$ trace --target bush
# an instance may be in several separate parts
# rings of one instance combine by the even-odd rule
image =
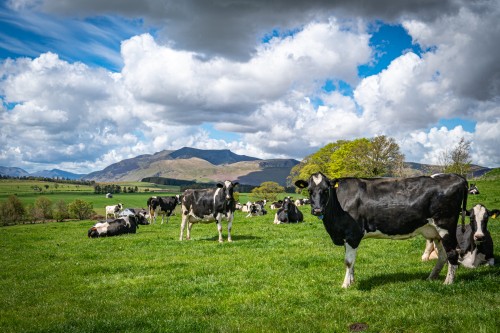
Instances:
[[[56,221],[60,222],[64,220],[65,219],[69,218],[69,213],[68,206],[65,202],[64,200],[60,200],[55,204],[55,208],[53,212],[53,218],[57,220]]]
[[[94,212],[93,211],[93,207],[92,203],[89,203],[79,199],[77,199],[68,205],[68,209],[70,216],[70,217],[80,219],[78,220],[90,219]]]
[[[0,223],[3,225],[16,224],[21,221],[22,221],[26,212],[24,207],[22,203],[16,195],[10,195],[6,202],[0,203]]]
[[[47,219],[51,219],[53,215],[53,211],[52,208],[53,204],[51,200],[45,197],[40,197],[38,198],[37,198],[34,204],[35,209],[34,210],[35,217],[44,221]]]

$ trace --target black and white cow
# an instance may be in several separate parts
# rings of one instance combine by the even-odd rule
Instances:
[[[292,201],[290,197],[286,197],[283,201],[282,207],[278,209],[275,215],[274,224],[289,223],[295,223],[303,221],[303,214]]]
[[[135,215],[137,220],[137,224],[145,225],[149,224],[148,219],[148,212],[146,209],[142,208],[124,208],[119,214],[120,217],[125,217],[131,215]]]
[[[88,230],[88,238],[107,237],[114,236],[131,233],[135,233],[138,227],[138,223],[136,215],[128,215],[130,216],[125,216],[111,220],[101,221],[97,223]]]
[[[182,200],[182,218],[180,234],[180,240],[183,241],[183,233],[187,223],[189,223],[187,230],[187,234],[186,239],[190,239],[190,232],[193,224],[198,223],[208,223],[216,221],[219,235],[219,242],[223,242],[221,218],[226,218],[228,222],[228,241],[231,242],[231,231],[235,208],[235,201],[233,195],[234,187],[240,183],[236,182],[226,181],[223,183],[218,183],[216,188],[195,190],[191,189],[185,190]]]
[[[335,245],[343,245],[345,249],[345,259],[346,273],[342,287],[347,288],[354,282],[354,267],[357,249],[363,238],[376,238],[405,239],[421,234],[426,238],[434,241],[440,251],[438,261],[428,279],[436,279],[445,264],[449,263],[445,284],[453,283],[458,261],[456,230],[458,220],[461,210],[463,223],[468,191],[467,181],[461,176],[453,174],[442,174],[409,178],[386,178],[372,179],[350,178],[328,179],[323,173],[315,173],[307,180],[299,180],[294,183],[298,188],[307,188],[310,196],[311,213],[321,218],[327,231]]]
[[[156,213],[162,214],[162,220],[161,224],[163,224],[165,215],[167,216],[167,223],[174,210],[177,205],[181,204],[180,198],[179,194],[175,196],[167,197],[163,197],[155,196],[151,197],[147,200],[147,204],[149,209],[150,223],[156,222],[156,218],[157,214]]]
[[[107,206],[105,207],[106,215],[106,220],[110,214],[113,218],[117,218],[120,212],[123,208],[123,207],[122,203],[118,203],[117,205],[113,205]]]
[[[482,264],[486,264],[494,267],[493,240],[487,228],[489,217],[495,218],[500,214],[500,210],[496,209],[490,211],[483,204],[477,204],[471,209],[467,211],[467,215],[470,216],[470,224],[466,225],[464,229],[458,225],[456,232],[458,244],[459,258],[458,260],[461,265],[468,268],[476,268]],[[433,242],[427,241],[426,248],[421,260],[426,261],[430,259],[435,259],[438,255]]]
[[[474,195],[479,195],[480,193],[476,185],[474,184],[470,184],[469,190],[469,194]]]
[[[258,201],[256,202],[250,203],[247,217],[266,215],[267,213],[266,209],[264,207],[264,202],[260,201]]]

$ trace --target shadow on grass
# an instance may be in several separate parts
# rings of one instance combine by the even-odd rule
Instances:
[[[262,238],[252,235],[233,235],[232,237],[233,243],[234,241],[249,240],[258,240]],[[218,236],[213,236],[215,237],[210,237],[200,238],[197,240],[206,241],[218,241]],[[227,238],[225,236],[224,238],[224,242],[227,242]]]
[[[359,290],[369,291],[377,287],[389,284],[419,280],[425,281],[428,277],[430,273],[411,273],[399,272],[401,273],[384,274],[376,275],[371,277],[367,279],[357,280]]]

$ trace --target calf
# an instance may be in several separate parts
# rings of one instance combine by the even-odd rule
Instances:
[[[345,247],[345,262],[346,273],[342,287],[347,288],[354,282],[354,267],[358,246],[363,238],[375,238],[406,239],[421,234],[427,239],[433,240],[440,250],[438,261],[428,278],[436,279],[448,260],[448,272],[444,284],[453,284],[458,261],[456,230],[459,215],[462,210],[462,222],[464,218],[468,191],[467,181],[461,176],[454,174],[444,174],[407,178],[382,178],[376,179],[346,178],[330,179],[321,173],[315,173],[307,180],[299,180],[294,183],[297,187],[308,190],[310,197],[311,213],[321,219],[334,244]]]
[[[283,204],[281,208],[277,211],[275,215],[274,224],[289,223],[295,223],[303,221],[303,214],[292,201],[290,197],[288,197],[283,200]]]
[[[459,226],[456,231],[458,245],[459,257],[458,262],[466,268],[475,268],[483,264],[494,266],[493,240],[487,228],[489,217],[495,218],[500,214],[500,210],[496,209],[490,211],[483,204],[477,204],[466,213],[470,218],[470,224],[466,225],[464,229]],[[421,260],[425,261],[436,258],[439,253],[432,242],[427,241],[426,248]]]
[[[112,220],[102,221],[97,223],[92,227],[88,231],[88,238],[106,237],[115,236],[123,234],[132,233],[136,233],[136,229],[138,228],[138,224],[137,219],[135,215],[131,215],[125,216]]]
[[[119,213],[123,208],[123,206],[120,202],[116,205],[106,206],[105,208],[106,214],[106,218],[111,215],[114,217],[112,218],[117,218]]]
[[[239,182],[226,181],[223,183],[218,183],[216,188],[195,190],[189,189],[184,192],[182,200],[182,218],[180,234],[180,240],[183,241],[183,233],[187,223],[189,224],[188,226],[186,239],[190,239],[190,232],[193,224],[198,223],[209,223],[216,220],[219,237],[219,242],[223,242],[222,231],[222,226],[221,222],[222,218],[226,218],[228,222],[228,241],[231,242],[231,231],[235,208],[235,201],[233,195],[234,188]]]

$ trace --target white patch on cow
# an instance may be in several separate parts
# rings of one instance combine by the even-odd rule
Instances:
[[[484,232],[482,229],[482,225],[481,221],[486,220],[487,216],[487,211],[485,207],[479,204],[473,207],[473,209],[476,220],[477,229],[475,233],[474,234],[474,239],[476,239],[484,237]]]
[[[104,234],[106,234],[109,226],[109,223],[107,222],[102,222],[94,225],[99,235]]]
[[[213,200],[214,208],[216,205],[216,200],[218,195],[221,190],[221,188],[217,188],[214,194]]]
[[[229,188],[231,185],[232,184],[231,181],[226,180],[224,183],[226,188]]]
[[[485,254],[478,252],[478,248],[475,248],[472,252],[470,251],[465,254],[462,258],[459,258],[459,263],[463,266],[467,268],[476,268],[483,264],[487,264],[490,265],[490,261],[493,260],[493,266],[494,264],[494,260],[493,258],[487,261],[485,257]]]
[[[438,173],[434,174],[429,177],[434,178],[435,178],[441,175],[443,175],[443,173]]]
[[[448,285],[453,283],[455,277],[455,273],[458,266],[459,265],[453,265],[449,264],[448,266],[448,270],[446,278],[444,282],[445,285]]]
[[[391,235],[385,234],[378,230],[374,232],[369,232],[365,234],[363,238],[389,239],[396,240],[401,240],[408,239],[414,237],[418,235],[423,235],[427,239],[435,239],[440,237],[442,233],[438,230],[441,230],[447,233],[446,230],[441,229],[436,227],[432,222],[421,227],[408,234],[395,235]]]
[[[356,248],[352,248],[348,243],[345,243],[345,259],[346,271],[345,278],[343,283],[342,288],[348,288],[353,282],[354,284],[354,267],[356,256],[357,250]]]
[[[318,185],[322,182],[323,178],[321,174],[317,174],[319,175],[313,175],[312,178],[315,184]]]

